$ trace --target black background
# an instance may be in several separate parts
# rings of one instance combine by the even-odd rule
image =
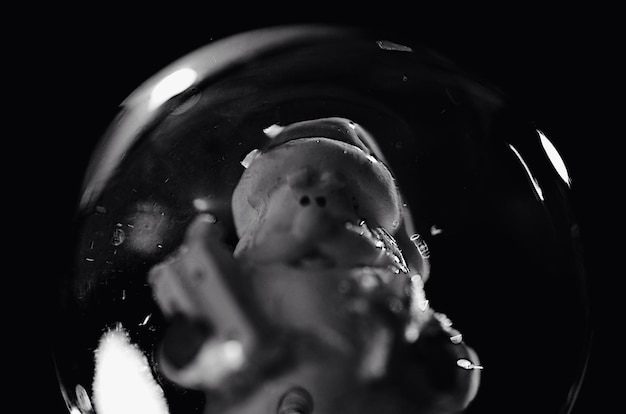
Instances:
[[[27,359],[26,381],[31,397],[24,405],[29,412],[64,413],[64,406],[56,382],[52,360],[46,348],[45,335],[54,334],[54,315],[47,311],[54,283],[63,275],[71,233],[67,230],[71,225],[82,177],[93,147],[115,115],[122,100],[150,76],[179,57],[213,40],[245,30],[287,23],[333,23],[379,29],[400,43],[418,42],[441,52],[476,74],[498,85],[511,96],[527,119],[545,132],[555,144],[565,159],[573,179],[572,202],[581,227],[592,302],[592,317],[595,323],[616,312],[603,296],[616,273],[608,268],[606,229],[612,222],[610,214],[615,189],[610,193],[605,186],[611,167],[605,160],[605,153],[616,150],[619,132],[608,128],[614,106],[611,96],[615,85],[616,39],[609,11],[578,9],[512,8],[504,10],[426,10],[417,3],[415,9],[382,4],[350,9],[338,9],[316,3],[305,5],[290,5],[294,11],[250,10],[247,6],[236,5],[184,10],[182,5],[169,4],[155,14],[143,12],[131,17],[126,9],[55,10],[41,23],[34,24],[37,37],[25,48],[31,74],[24,94],[32,104],[21,129],[42,159],[36,162],[36,182],[26,189],[36,188],[34,217],[45,217],[35,227],[38,243],[51,253],[39,275],[37,307],[44,333],[22,362]],[[573,414],[604,412],[612,408],[608,399],[610,380],[604,374],[604,361],[613,356],[604,346],[602,333],[598,324],[588,371]],[[619,373],[620,367],[616,360],[616,367],[610,371]]]

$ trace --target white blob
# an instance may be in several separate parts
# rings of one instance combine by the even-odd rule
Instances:
[[[194,84],[197,77],[196,71],[190,68],[182,68],[173,72],[161,79],[151,91],[150,97],[148,105],[149,109],[155,109],[171,98],[181,93]]]
[[[261,151],[257,149],[254,149],[246,155],[242,161],[241,160],[241,164],[245,169],[249,168],[253,161],[257,159],[260,155],[262,155]]]
[[[272,125],[263,129],[264,134],[269,138],[272,139],[276,137],[279,133],[283,131],[284,127],[275,124]]]
[[[137,346],[131,344],[129,337],[122,327],[118,327],[108,331],[101,337],[98,348],[95,352],[95,373],[93,387],[94,396],[93,400],[97,414],[169,414],[167,404],[162,390],[154,379],[147,359]]]
[[[551,141],[546,137],[544,133],[538,130],[538,134],[540,138],[540,141],[543,147],[545,152],[553,166],[556,171],[567,186],[570,187],[571,185],[571,179],[567,168],[563,159],[560,155],[558,151]]]
[[[474,364],[470,361],[466,359],[458,359],[457,361],[457,365],[462,368],[468,370],[479,369],[483,369],[483,367],[479,365]]]
[[[456,344],[460,344],[463,340],[462,334],[456,334],[458,335],[451,336],[450,339],[452,343]]]

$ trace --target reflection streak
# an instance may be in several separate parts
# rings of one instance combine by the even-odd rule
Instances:
[[[531,172],[528,166],[516,148],[512,144],[508,144],[509,147],[516,156],[525,170],[526,174],[530,181],[537,197],[543,202],[544,198],[543,193],[536,179]]]

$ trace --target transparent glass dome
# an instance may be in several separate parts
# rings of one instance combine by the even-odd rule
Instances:
[[[86,175],[75,221],[74,268],[61,287],[61,328],[52,340],[61,390],[70,414],[259,412],[259,407],[272,407],[268,412],[404,412],[415,407],[427,412],[528,412],[565,413],[572,407],[583,375],[589,336],[588,311],[577,224],[569,205],[570,180],[566,166],[547,136],[517,114],[504,93],[421,45],[399,44],[379,33],[330,26],[286,26],[255,30],[218,40],[172,63],[131,92],[94,152]],[[319,345],[292,332],[332,328],[334,333],[356,329],[352,323],[324,311],[363,304],[368,326],[387,326],[356,334],[354,351],[325,359],[316,354],[320,381],[298,372],[299,357]],[[285,269],[257,270],[268,256],[280,261],[296,242],[280,233],[296,209],[327,209],[310,220],[302,237],[319,239],[324,231],[347,234],[299,257],[295,273],[281,276]],[[348,283],[291,285],[288,279],[327,280],[317,276],[330,268],[354,274],[360,293],[375,291],[390,278],[401,287],[384,288],[383,311],[373,310],[380,302],[347,296]],[[189,287],[183,274],[200,261],[213,280]],[[302,164],[315,173],[315,190],[291,185]],[[429,337],[427,323],[414,325],[410,315],[415,303],[441,330]],[[340,221],[334,213],[348,193],[352,199],[350,214],[365,220]],[[328,170],[343,180],[341,190],[324,193]],[[243,239],[265,234],[249,257]],[[436,377],[449,358],[455,363],[449,379]],[[277,224],[261,216],[275,210]],[[199,351],[214,345],[202,363]],[[255,260],[233,271],[245,257]],[[332,342],[335,335],[327,333],[321,342]],[[316,389],[326,378],[340,378]],[[470,353],[457,352],[463,341]],[[466,373],[475,379],[462,386]],[[297,193],[297,203],[284,202]],[[272,294],[263,290],[274,282]],[[271,310],[277,300],[282,310]]]

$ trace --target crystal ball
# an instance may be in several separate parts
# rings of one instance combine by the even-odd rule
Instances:
[[[398,413],[413,410],[426,413],[501,411],[527,413],[540,406],[548,413],[570,408],[583,375],[589,335],[584,269],[581,264],[580,235],[570,204],[571,179],[565,162],[547,135],[520,115],[504,92],[423,45],[401,43],[373,30],[321,25],[294,25],[252,30],[213,41],[169,64],[130,93],[94,151],[86,171],[75,217],[72,271],[59,287],[60,325],[52,343],[61,392],[71,414],[172,413]]]

